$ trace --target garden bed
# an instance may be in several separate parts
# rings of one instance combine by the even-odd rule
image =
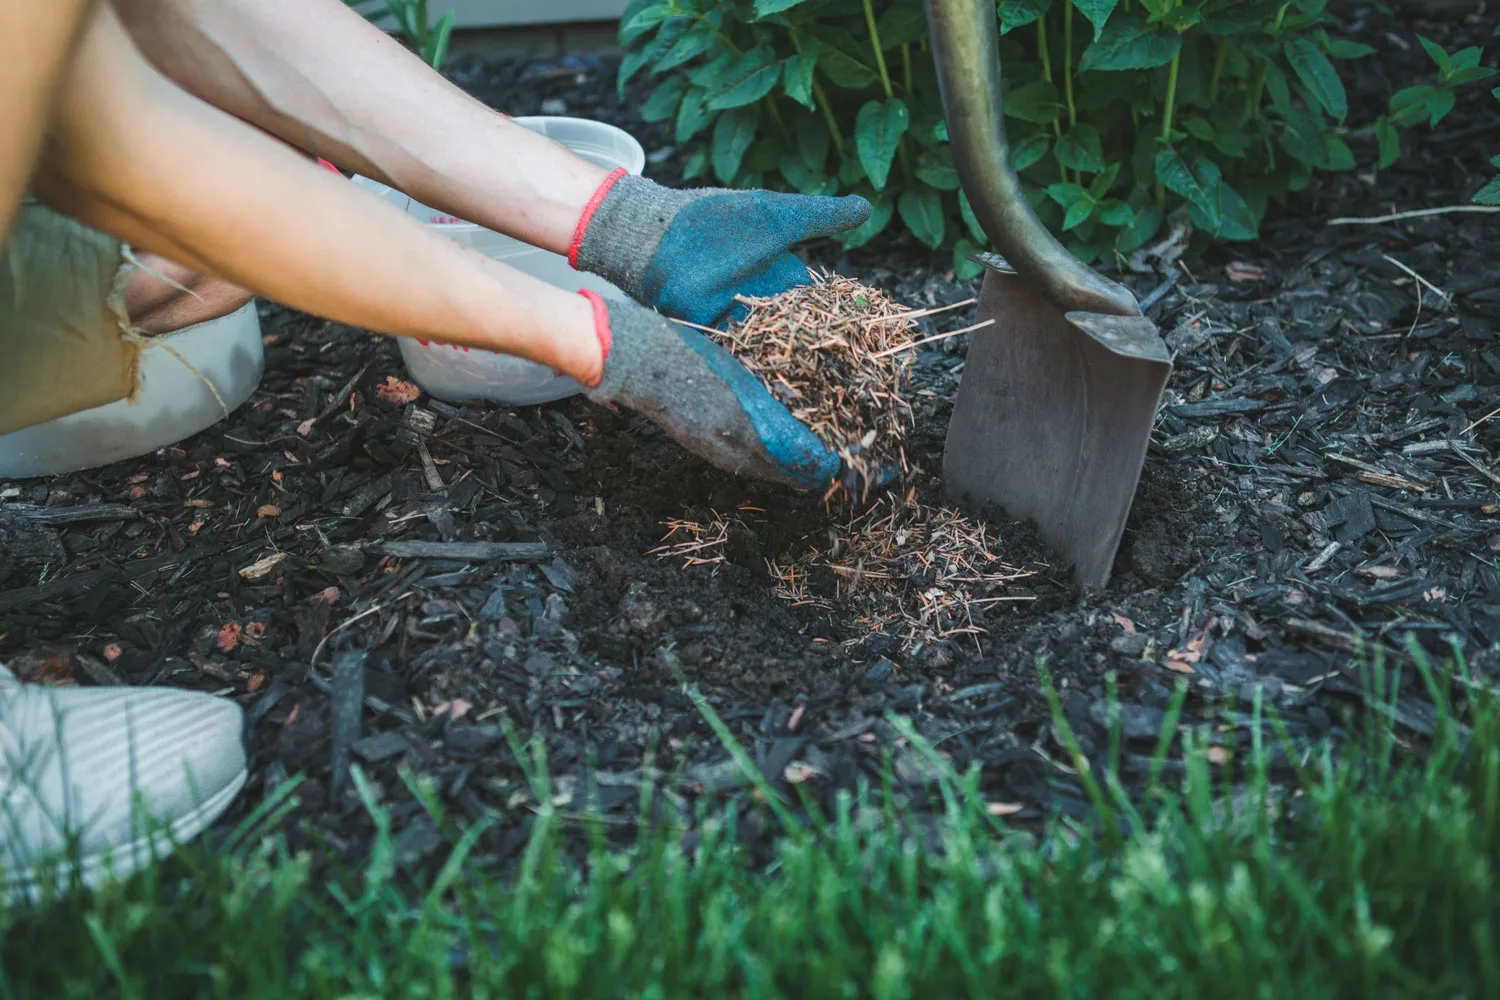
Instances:
[[[1122,784],[1138,788],[1179,681],[1187,683],[1187,719],[1213,723],[1220,764],[1232,763],[1247,741],[1245,704],[1273,704],[1298,742],[1338,733],[1370,690],[1350,654],[1377,646],[1402,674],[1394,721],[1415,743],[1430,734],[1434,709],[1410,660],[1410,642],[1440,659],[1461,651],[1477,684],[1500,672],[1500,414],[1500,215],[1450,214],[1377,225],[1329,226],[1329,219],[1462,204],[1491,172],[1500,106],[1476,93],[1387,173],[1331,175],[1267,222],[1259,244],[1223,246],[1194,261],[1150,310],[1178,357],[1112,583],[1104,593],[1080,596],[1024,524],[990,523],[998,557],[1027,575],[1008,582],[1005,600],[973,611],[979,631],[931,641],[863,632],[842,608],[786,601],[767,565],[820,546],[835,516],[817,498],[714,473],[639,418],[576,400],[517,410],[409,399],[393,342],[266,305],[267,375],[257,395],[226,422],[160,455],[51,481],[0,483],[0,653],[23,677],[191,686],[235,696],[249,711],[254,772],[240,811],[295,774],[305,775],[298,814],[336,850],[360,856],[371,825],[341,769],[351,759],[365,768],[392,810],[405,860],[419,864],[446,844],[396,772],[427,774],[458,816],[499,815],[480,851],[502,864],[524,845],[537,795],[507,747],[507,727],[547,752],[553,801],[573,814],[598,809],[629,833],[647,776],[680,774],[657,801],[692,821],[694,800],[742,789],[747,781],[682,687],[695,683],[772,781],[826,803],[893,758],[898,778],[918,790],[936,776],[882,717],[903,714],[957,766],[981,765],[983,794],[1017,824],[1088,808],[1051,723],[1035,665],[1045,658],[1086,756],[1109,753],[1108,725],[1119,720]],[[454,79],[506,112],[593,115],[641,136],[656,177],[671,178],[683,157],[614,94],[612,63],[571,57],[548,63],[459,66]],[[905,444],[923,502],[942,503],[939,456],[966,343],[960,338],[917,353],[912,390],[918,425]],[[812,258],[920,308],[961,301],[976,291],[925,251],[845,257],[819,246]],[[1424,69],[1414,24],[1371,14],[1351,31],[1379,51],[1350,82],[1351,121],[1372,120],[1391,91]],[[672,523],[719,520],[728,532],[722,560],[693,566],[655,552]],[[1420,26],[1446,48],[1494,41],[1492,15]],[[1171,277],[1163,272],[1128,277],[1143,296]],[[753,839],[762,828],[751,810],[740,832]]]

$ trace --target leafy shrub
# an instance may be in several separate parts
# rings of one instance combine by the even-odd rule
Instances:
[[[999,0],[998,9],[1013,161],[1041,218],[1085,261],[1129,254],[1153,239],[1173,211],[1186,211],[1196,228],[1224,240],[1252,240],[1270,203],[1308,185],[1315,171],[1351,170],[1356,158],[1343,137],[1349,103],[1334,61],[1367,55],[1370,48],[1327,36],[1324,0]],[[872,220],[843,240],[851,248],[881,235],[898,219],[912,238],[933,249],[953,245],[956,271],[974,273],[967,256],[986,240],[960,191],[950,152],[921,0],[632,0],[621,22],[620,88],[643,69],[662,79],[643,108],[647,120],[672,122],[678,144],[700,140],[686,172],[732,186],[778,186],[810,194],[861,193],[876,205]],[[1456,85],[1478,76],[1478,53],[1447,57],[1438,85],[1403,90],[1377,125],[1382,163],[1400,151],[1395,126],[1439,118]]]
[[[347,5],[359,11],[376,24],[393,23],[411,47],[433,68],[440,69],[445,62],[455,16],[454,10],[447,11],[434,22],[430,16],[427,0],[344,0]]]
[[[1473,200],[1480,205],[1491,206],[1500,206],[1500,176],[1493,178],[1478,192],[1474,196]],[[1497,155],[1490,160],[1492,166],[1500,168],[1500,155]],[[1491,93],[1500,102],[1500,88],[1496,88]]]

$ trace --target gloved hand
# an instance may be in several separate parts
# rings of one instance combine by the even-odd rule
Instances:
[[[841,460],[771,395],[765,386],[725,349],[700,334],[631,301],[605,300],[593,292],[584,291],[594,310],[595,327],[603,353],[602,377],[597,386],[583,390],[591,400],[616,403],[637,411],[654,421],[682,446],[724,470],[809,489],[828,485],[840,470]]]
[[[706,326],[718,326],[736,312],[735,295],[771,296],[810,281],[806,267],[789,249],[799,242],[851,230],[870,218],[871,204],[858,196],[834,198],[722,189],[674,190],[618,170],[600,186],[579,220],[568,256],[573,268],[601,275],[638,301],[670,316]]]

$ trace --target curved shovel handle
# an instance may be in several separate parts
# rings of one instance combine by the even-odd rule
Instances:
[[[957,172],[975,215],[988,237],[1018,274],[1036,283],[1049,300],[1064,310],[1126,316],[1140,315],[1140,307],[1129,290],[1102,276],[1072,256],[1035,216],[1011,164],[1004,124],[997,21],[993,0],[925,0],[942,101]]]

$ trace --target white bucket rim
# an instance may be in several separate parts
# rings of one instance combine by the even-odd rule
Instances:
[[[621,137],[632,151],[632,161],[640,165],[633,168],[628,164],[624,169],[633,174],[638,174],[644,169],[646,154],[639,140],[629,132],[613,124],[594,119],[572,116],[534,115],[509,117],[511,121],[538,132],[545,134],[544,126],[549,123],[574,123]],[[422,225],[446,233],[494,232],[488,227],[464,220],[422,221]],[[377,180],[356,174],[353,181],[378,193],[398,190]],[[402,211],[409,211],[410,203],[417,200],[406,194],[407,204]],[[530,249],[526,244],[521,243],[521,248]],[[598,147],[602,153],[610,150]]]

